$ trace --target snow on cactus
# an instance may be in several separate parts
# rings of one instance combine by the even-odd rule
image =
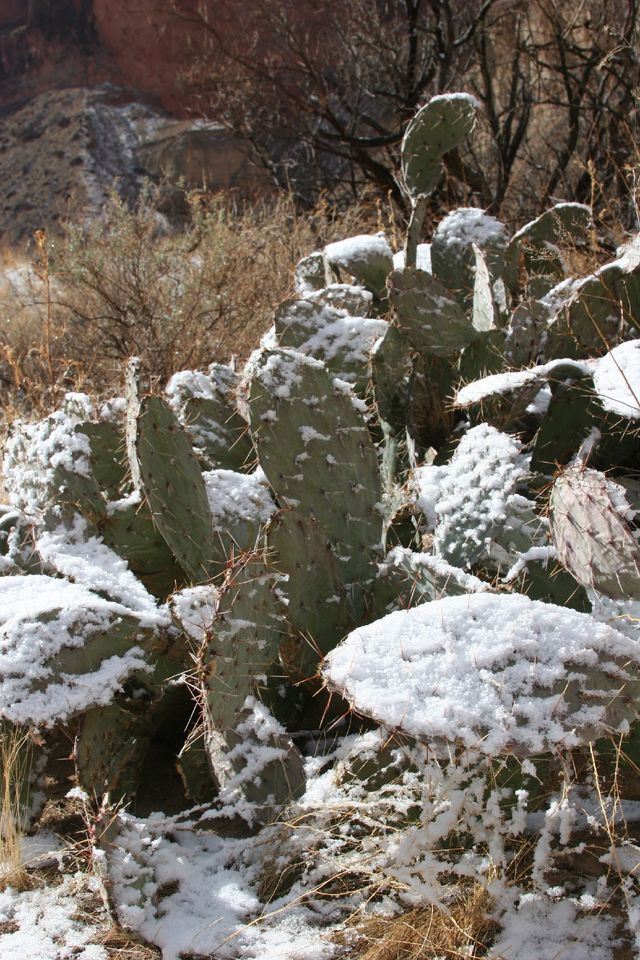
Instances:
[[[82,585],[53,577],[29,575],[0,577],[0,715],[12,722],[49,726],[94,706],[107,704],[133,673],[151,669],[146,650],[157,644],[156,629],[164,621],[161,611],[154,617],[140,614],[123,604],[106,599]]]
[[[445,598],[394,613],[352,632],[325,660],[323,671],[328,686],[343,695],[357,712],[371,717],[389,730],[402,732],[417,740],[465,747],[487,755],[512,754],[523,757],[550,750],[572,748],[610,732],[626,732],[636,713],[633,702],[640,691],[640,654],[634,641],[588,615],[520,595],[483,593]]]
[[[443,469],[439,479],[439,495],[435,507],[437,522],[434,541],[435,552],[453,565],[467,567],[482,559],[492,559],[507,563],[512,544],[517,550],[529,548],[536,518],[532,510],[533,504],[517,491],[528,474],[528,459],[522,452],[522,446],[518,440],[486,424],[480,424],[467,432],[460,442],[450,463]]]
[[[620,344],[598,361],[593,376],[595,389],[604,410],[628,419],[640,420],[640,340],[632,340]]]

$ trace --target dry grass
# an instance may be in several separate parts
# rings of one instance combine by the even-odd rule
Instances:
[[[357,926],[357,943],[347,952],[348,957],[359,960],[457,960],[483,956],[498,930],[498,926],[489,916],[492,902],[485,888],[477,883],[465,890],[461,889],[461,898],[446,911],[432,905],[414,909],[395,917],[374,917]]]
[[[30,737],[26,730],[3,723],[0,727],[0,891],[9,886],[19,890],[30,889],[31,880],[23,862],[21,836],[22,811],[26,800],[26,792],[30,770]]]
[[[156,209],[154,192],[147,192],[132,211],[114,194],[101,219],[84,225],[69,224],[61,241],[34,235],[30,263],[19,263],[9,250],[0,259],[0,384],[5,396],[4,417],[46,415],[70,389],[107,396],[121,391],[124,362],[129,355],[139,355],[152,381],[162,384],[177,370],[205,367],[212,362],[246,358],[272,321],[275,307],[293,293],[294,268],[299,259],[333,239],[384,228],[394,235],[395,224],[383,221],[382,207],[362,203],[338,215],[326,203],[302,214],[287,195],[240,210],[224,197],[191,196],[192,220],[182,232],[168,233]]]

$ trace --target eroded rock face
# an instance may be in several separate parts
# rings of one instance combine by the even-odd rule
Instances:
[[[0,4],[0,111],[17,106],[40,93],[56,88],[74,86],[92,86],[108,81],[138,90],[172,112],[183,112],[191,106],[186,103],[178,75],[186,61],[188,28],[163,10],[156,0],[64,0],[3,0]]]
[[[244,190],[260,190],[258,172],[249,164],[246,148],[217,124],[176,120],[163,110],[134,98],[124,90],[108,84],[95,88],[71,88],[38,95],[21,108],[4,115],[0,131],[0,239],[5,245],[23,247],[35,230],[44,227],[51,232],[65,219],[80,219],[98,212],[114,183],[122,195],[133,200],[146,178],[164,185],[163,211],[172,219],[178,219],[184,211],[184,189],[205,187],[212,191],[241,185]]]

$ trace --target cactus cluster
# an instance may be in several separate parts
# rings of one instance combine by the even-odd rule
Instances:
[[[148,743],[174,701],[177,686],[187,686],[195,717],[176,758],[189,802],[211,801],[244,817],[243,831],[273,817],[305,787],[304,738],[349,710],[347,702],[326,696],[325,682],[373,720],[409,737],[445,740],[457,724],[463,743],[522,755],[591,741],[608,731],[626,732],[637,714],[638,657],[627,637],[598,623],[613,602],[640,601],[640,548],[636,531],[640,492],[634,478],[640,405],[638,240],[587,279],[568,280],[562,248],[587,238],[590,211],[579,204],[559,204],[513,235],[496,219],[470,206],[450,213],[433,234],[430,259],[417,255],[426,201],[438,185],[444,156],[473,132],[476,105],[467,95],[432,99],[411,122],[402,145],[402,177],[413,210],[403,257],[395,257],[384,236],[360,236],[329,245],[302,260],[295,274],[299,297],[278,307],[273,327],[241,372],[222,364],[174,375],[162,396],[143,393],[135,360],[128,367],[126,395],[98,409],[83,395],[69,395],[62,408],[37,424],[14,423],[5,448],[4,475],[10,502],[0,513],[0,610],[0,714],[12,722],[73,729],[77,781],[91,790],[135,796]],[[394,670],[379,683],[438,699],[437,686],[458,669],[470,702],[513,673],[513,685],[495,706],[497,722],[421,724],[406,701],[389,717],[370,682],[390,656],[378,627],[392,615]],[[499,648],[489,656],[463,624],[489,617]],[[577,641],[558,658],[542,636],[567,629]],[[414,622],[435,629],[413,659],[407,643]],[[507,626],[514,611],[524,631],[516,646]],[[600,640],[587,648],[576,639],[591,628]],[[536,663],[535,683],[522,676],[522,665]]]

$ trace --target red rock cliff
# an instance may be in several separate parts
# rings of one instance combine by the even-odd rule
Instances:
[[[178,76],[186,61],[189,29],[162,10],[162,0],[0,0],[0,110],[14,107],[47,90],[76,86],[91,86],[107,81],[132,88],[153,99],[172,113],[183,114],[189,111]]]

